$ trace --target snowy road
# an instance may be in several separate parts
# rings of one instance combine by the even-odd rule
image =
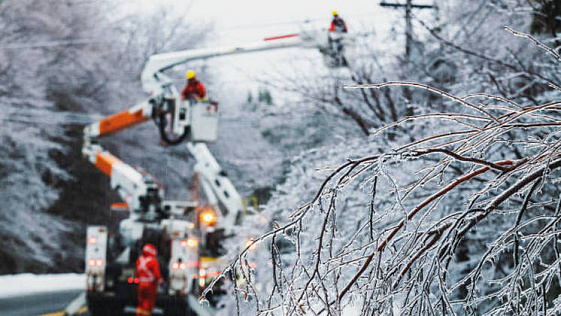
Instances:
[[[68,305],[82,293],[82,290],[66,290],[36,294],[27,294],[19,296],[0,298],[0,316],[65,316],[64,312]],[[214,315],[213,311],[206,308],[202,308],[198,303],[196,298],[189,297],[189,304],[191,308],[189,315],[208,316]],[[75,309],[77,316],[86,316],[90,315],[87,310],[87,306],[83,306]],[[124,311],[126,315],[134,315],[134,308],[128,307]],[[162,315],[162,310],[157,307],[154,311],[154,315]]]
[[[85,316],[89,315],[85,302],[84,297],[78,298],[83,293],[84,275],[70,273],[68,274],[47,274],[43,275],[25,274],[8,275],[0,276],[0,316],[63,316],[65,309],[75,312],[78,311],[76,315]],[[193,315],[206,316],[212,316],[215,312],[209,308],[203,308],[198,302],[197,298],[189,296],[188,303],[191,308]],[[133,315],[135,312],[133,307],[127,307],[124,312],[128,315]],[[157,308],[153,314],[162,314],[162,310]]]
[[[68,290],[66,291],[36,294],[28,294],[23,296],[3,298],[0,298],[0,315],[7,316],[33,316],[42,315],[47,316],[63,315],[62,312],[70,302],[71,302],[83,291],[79,290]],[[88,315],[84,308],[79,315]]]

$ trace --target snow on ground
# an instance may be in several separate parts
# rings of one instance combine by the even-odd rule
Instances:
[[[39,275],[26,273],[24,274],[4,275],[0,276],[0,299],[11,297],[15,297],[47,292],[53,292],[71,290],[79,290],[85,288],[85,274],[51,274]]]

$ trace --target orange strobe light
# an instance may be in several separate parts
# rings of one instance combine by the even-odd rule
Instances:
[[[214,211],[209,209],[207,209],[202,212],[200,216],[202,221],[208,225],[211,225],[215,223],[216,221],[216,215]]]

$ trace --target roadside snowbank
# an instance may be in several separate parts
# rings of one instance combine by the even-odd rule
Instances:
[[[42,275],[30,274],[0,275],[0,299],[10,297],[14,297],[47,292],[53,292],[71,290],[85,289],[85,274],[71,274],[48,274]]]

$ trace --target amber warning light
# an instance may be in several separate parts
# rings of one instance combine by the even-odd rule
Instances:
[[[201,220],[207,224],[210,225],[214,224],[216,220],[216,216],[213,210],[206,210],[201,213]]]

